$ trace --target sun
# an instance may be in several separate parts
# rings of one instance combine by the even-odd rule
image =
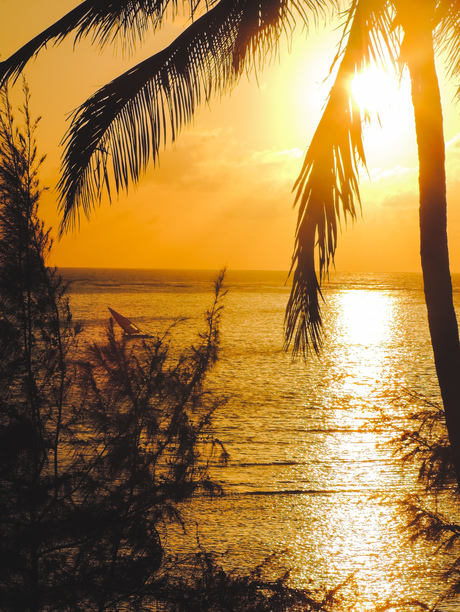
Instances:
[[[351,92],[355,100],[363,112],[379,114],[386,111],[392,106],[398,102],[398,98],[401,92],[400,83],[397,76],[375,66],[373,66],[363,70],[354,76],[350,85]]]
[[[400,164],[405,165],[405,159],[412,155],[414,139],[414,123],[410,81],[409,77],[405,74],[401,77],[394,72],[386,71],[374,65],[356,74],[351,80],[349,87],[352,95],[364,115],[368,120],[364,134],[366,145],[366,154],[369,162],[373,165],[383,167]]]

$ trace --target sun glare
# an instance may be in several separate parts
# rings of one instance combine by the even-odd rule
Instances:
[[[351,92],[354,98],[362,110],[371,113],[379,113],[384,111],[396,103],[400,92],[399,84],[396,76],[376,67],[370,67],[357,74],[351,81]]]
[[[394,300],[384,293],[370,290],[355,290],[351,289],[340,293],[337,299],[337,333],[340,338],[336,351],[336,360],[342,362],[344,371],[350,373],[342,381],[341,385],[349,386],[349,394],[357,399],[366,397],[379,385],[389,383],[391,373],[387,356],[388,344],[392,342],[392,336],[395,332],[393,325],[394,313]]]
[[[365,131],[366,151],[371,165],[383,166],[395,163],[395,150],[401,157],[410,151],[414,139],[413,116],[410,88],[410,79],[406,76],[400,78],[394,73],[388,72],[375,66],[372,66],[355,75],[350,84],[350,91],[361,110],[371,120]]]

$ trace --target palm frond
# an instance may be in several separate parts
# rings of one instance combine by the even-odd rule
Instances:
[[[253,59],[258,57],[263,65],[267,56],[275,56],[277,49],[277,42],[283,32],[289,38],[293,31],[298,18],[308,30],[310,16],[316,21],[320,18],[325,18],[329,8],[332,12],[338,10],[339,1],[315,0],[247,0],[244,4],[244,8],[238,26],[233,55],[233,61],[238,72],[239,65],[244,63],[248,54]]]
[[[392,29],[392,13],[386,0],[354,0],[345,16],[344,31],[334,63],[340,65],[323,114],[306,155],[301,172],[294,186],[296,193],[295,203],[299,205],[295,247],[290,273],[293,277],[293,285],[285,316],[285,347],[288,351],[291,347],[294,356],[300,353],[305,357],[310,349],[319,354],[322,340],[321,296],[320,283],[334,261],[339,227],[341,217],[355,219],[360,202],[358,179],[360,165],[366,165],[362,134],[362,119],[360,110],[351,94],[350,83],[356,72],[373,62],[381,63],[386,56],[396,63],[396,42]],[[319,280],[315,269],[315,248],[318,248]]]
[[[189,0],[180,2],[176,0],[104,0],[90,0],[87,13],[82,21],[78,24],[75,41],[77,41],[92,33],[92,42],[103,47],[120,39],[126,46],[130,41],[143,40],[146,34],[150,29],[154,31],[162,25],[169,9],[169,15],[172,19],[182,10],[187,17],[194,17],[195,13],[202,7],[206,11],[211,3],[206,0]]]
[[[294,26],[294,12],[305,22],[307,17],[303,6],[289,0],[222,0],[190,25],[171,45],[125,73],[98,91],[77,110],[65,139],[66,149],[63,161],[62,177],[59,186],[62,217],[61,232],[67,230],[78,218],[80,208],[87,215],[100,200],[104,187],[111,194],[113,183],[117,192],[127,190],[130,183],[136,183],[150,160],[157,161],[161,145],[165,145],[169,137],[173,142],[183,125],[190,121],[199,103],[221,94],[236,83],[243,69],[258,60],[261,64],[271,53],[275,53],[280,36],[284,33],[289,34]],[[322,0],[309,2],[317,10],[324,5]]]
[[[179,4],[177,0],[108,0],[104,2],[100,0],[85,0],[78,6],[30,41],[6,60],[0,63],[0,86],[10,80],[16,80],[29,60],[36,55],[49,43],[59,44],[74,31],[75,35],[75,44],[92,33],[92,42],[103,47],[119,38],[125,47],[129,47],[138,39],[142,41],[149,28],[157,29],[163,22],[168,7],[174,17],[179,11]],[[207,6],[206,0],[190,0],[189,5],[185,2],[180,5],[188,8],[187,14],[192,17],[202,3]]]
[[[35,37],[15,53],[6,60],[0,62],[0,86],[4,86],[8,80],[16,80],[29,60],[51,41],[59,42],[75,29],[76,25],[83,19],[86,12],[86,2],[83,2],[54,24]]]
[[[448,75],[451,80],[458,81],[460,74],[460,0],[441,0],[437,6],[436,15],[436,22],[437,28],[435,40],[440,50],[444,52],[446,66]],[[456,96],[457,100],[460,98],[460,88],[457,88]]]

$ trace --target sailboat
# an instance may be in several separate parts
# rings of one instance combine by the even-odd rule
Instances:
[[[116,311],[109,307],[108,308],[113,318],[119,326],[123,329],[125,338],[147,338],[151,335],[142,332],[140,328],[133,323],[128,319]]]

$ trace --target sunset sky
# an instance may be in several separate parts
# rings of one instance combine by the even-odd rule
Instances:
[[[302,164],[303,156],[313,134],[331,83],[324,81],[335,52],[339,33],[331,24],[316,31],[313,22],[308,37],[299,24],[290,53],[284,44],[280,55],[262,72],[245,77],[231,94],[201,109],[192,125],[182,132],[175,145],[162,152],[159,169],[151,166],[137,189],[97,209],[89,222],[83,220],[79,230],[55,242],[51,263],[64,267],[219,268],[225,264],[234,269],[289,269],[292,252],[297,211],[293,209],[292,188]],[[377,126],[367,129],[368,174],[364,171],[361,186],[364,217],[342,228],[336,261],[338,271],[419,271],[417,160],[408,84],[403,82],[399,94],[391,85],[384,85],[382,116],[382,129]],[[41,175],[43,184],[51,189],[44,195],[41,216],[57,231],[56,195],[61,149],[59,143],[67,128],[66,115],[106,82],[159,49],[181,29],[179,21],[153,37],[131,57],[124,57],[121,49],[108,48],[101,53],[84,41],[74,48],[70,39],[57,47],[49,47],[27,66],[25,74],[32,93],[31,112],[42,117],[38,134],[39,149],[48,156]],[[40,0],[0,0],[0,59],[5,58],[77,4],[74,0]],[[453,86],[443,90],[448,181],[451,270],[460,273],[460,209],[460,132],[457,118],[459,109],[452,104]],[[20,82],[15,86],[14,99],[20,101]],[[379,84],[373,83],[368,89],[373,91]],[[443,81],[442,64],[438,74]]]

